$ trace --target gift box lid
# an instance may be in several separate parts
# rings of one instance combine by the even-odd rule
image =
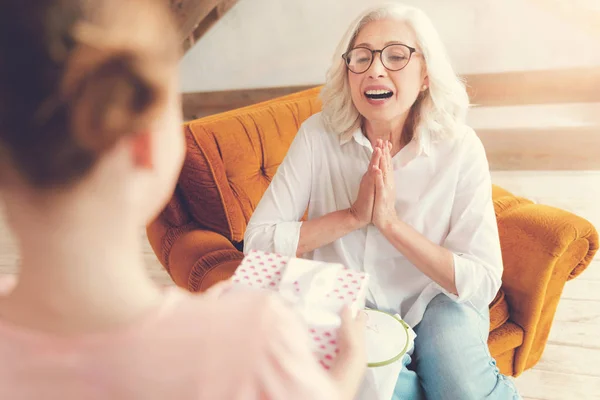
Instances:
[[[368,367],[382,367],[393,363],[398,360],[407,352],[410,340],[409,329],[405,322],[395,316],[382,311],[370,309],[363,310],[367,315],[366,345],[367,355]]]

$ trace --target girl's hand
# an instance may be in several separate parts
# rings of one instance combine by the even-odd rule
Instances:
[[[366,322],[367,318],[366,313],[359,311],[358,315],[354,318],[349,307],[345,307],[341,314],[342,320],[338,338],[339,348],[339,352],[330,371],[331,375],[337,382],[341,396],[340,399],[349,400],[354,399],[360,387],[367,366],[366,345],[365,340]]]

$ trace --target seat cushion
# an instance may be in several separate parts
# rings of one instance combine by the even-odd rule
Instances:
[[[489,309],[490,317],[490,332],[503,325],[509,318],[509,312],[508,303],[506,302],[505,295],[502,289],[500,289],[495,298],[490,305]]]

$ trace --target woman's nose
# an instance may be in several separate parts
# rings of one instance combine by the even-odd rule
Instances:
[[[376,53],[375,52],[373,61],[368,71],[370,77],[375,78],[385,76],[387,70],[386,69],[383,65],[382,61],[381,60],[381,53]]]

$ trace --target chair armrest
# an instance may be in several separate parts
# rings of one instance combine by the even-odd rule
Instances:
[[[232,276],[243,257],[243,253],[237,250],[229,240],[220,234],[200,228],[192,219],[183,207],[178,195],[176,194],[165,209],[146,229],[148,239],[154,251],[161,263],[169,273],[176,284],[181,287],[193,292],[202,291],[221,280],[227,279]]]
[[[539,360],[545,347],[560,297],[566,281],[575,278],[588,266],[598,249],[598,233],[589,221],[564,210],[548,206],[533,204],[527,200],[514,197],[503,197],[499,207],[506,208],[497,214],[504,266],[503,288],[510,310],[510,319],[522,327],[525,333],[524,342],[516,352],[514,370],[516,375],[536,364]]]
[[[230,241],[223,236],[215,232],[201,229],[194,229],[181,235],[173,245],[169,260],[171,275],[176,282],[181,282],[180,286],[184,287],[193,292],[203,291],[219,281],[231,278],[243,257],[243,253],[237,250]]]

